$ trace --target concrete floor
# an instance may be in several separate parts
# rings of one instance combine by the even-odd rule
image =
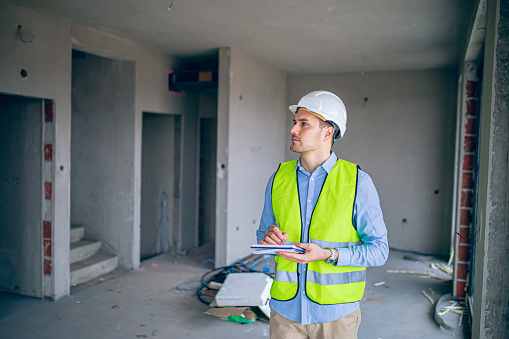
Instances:
[[[75,290],[71,296],[57,301],[41,300],[0,292],[0,337],[4,339],[17,338],[51,338],[55,339],[104,338],[114,339],[119,338],[267,338],[269,334],[269,324],[259,321],[253,324],[232,323],[204,314],[208,307],[197,300],[194,292],[176,291],[176,286],[183,282],[200,278],[203,273],[200,263],[212,253],[209,247],[192,252],[186,256],[167,254],[144,261],[140,268],[131,272]],[[392,250],[388,262],[383,268],[369,268],[366,292],[361,304],[362,316],[359,338],[451,338],[468,338],[460,331],[451,332],[439,327],[433,319],[434,306],[420,293],[425,289],[436,302],[441,295],[451,292],[451,283],[432,278],[426,278],[416,275],[386,273],[387,269],[398,270],[431,271],[443,276],[443,271],[431,269],[429,264],[404,259],[406,252]],[[383,281],[383,285],[375,286],[374,283]],[[436,293],[431,294],[430,287]]]

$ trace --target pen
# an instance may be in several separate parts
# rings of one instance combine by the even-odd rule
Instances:
[[[281,232],[282,233],[280,226],[278,222],[279,221],[275,221],[275,225]],[[283,244],[284,244],[284,240],[283,239],[285,238],[281,239],[282,243]]]

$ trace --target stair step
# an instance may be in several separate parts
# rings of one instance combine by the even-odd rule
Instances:
[[[75,286],[88,281],[105,274],[110,272],[115,269],[118,265],[118,256],[113,254],[109,254],[103,250],[101,250],[90,258],[71,264],[71,286]]]
[[[84,237],[85,229],[85,227],[84,226],[76,225],[71,225],[70,240],[71,243],[79,241]]]
[[[93,240],[81,240],[71,244],[70,257],[70,263],[73,264],[80,261],[87,259],[91,257],[98,252],[101,247],[101,242]]]

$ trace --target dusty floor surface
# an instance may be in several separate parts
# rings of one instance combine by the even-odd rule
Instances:
[[[213,252],[205,248],[183,256],[167,254],[143,261],[140,269],[103,281],[98,281],[83,288],[74,289],[72,295],[57,301],[41,300],[0,292],[0,339],[29,338],[77,339],[106,338],[110,339],[143,338],[269,338],[269,324],[259,321],[253,324],[242,324],[229,322],[204,314],[208,307],[199,301],[193,291],[177,291],[176,286],[183,282],[198,279],[204,274],[200,263]],[[430,264],[403,259],[406,252],[392,250],[388,262],[384,267],[368,269],[366,293],[361,303],[362,317],[359,338],[468,338],[460,331],[451,332],[439,327],[433,319],[434,306],[420,291],[425,290],[436,302],[441,295],[451,292],[451,283],[436,279],[413,274],[387,273],[387,270],[431,271],[439,275],[442,271],[430,268]],[[463,324],[469,320],[464,316]]]

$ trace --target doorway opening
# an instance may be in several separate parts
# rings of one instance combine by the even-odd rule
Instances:
[[[176,249],[178,232],[180,205],[181,131],[181,117],[177,115],[160,114],[144,112],[143,117],[142,140],[141,221],[140,234],[140,261],[165,252]]]
[[[0,237],[0,290],[36,297],[42,297],[43,291],[43,250],[42,246],[43,192],[43,100],[25,97],[0,94],[0,159],[2,159],[0,166],[0,229],[2,233]]]
[[[71,173],[71,250],[70,254],[72,287],[110,272],[118,266],[128,268],[132,267],[133,246],[132,242],[134,230],[133,219],[134,191],[134,173],[135,126],[135,63],[131,61],[117,60],[107,58],[74,49],[72,55]],[[95,273],[88,276],[87,271]]]
[[[199,175],[199,207],[198,230],[198,246],[202,246],[208,243],[215,243],[216,201],[216,162],[217,134],[217,117],[212,118],[200,118],[200,127]]]

